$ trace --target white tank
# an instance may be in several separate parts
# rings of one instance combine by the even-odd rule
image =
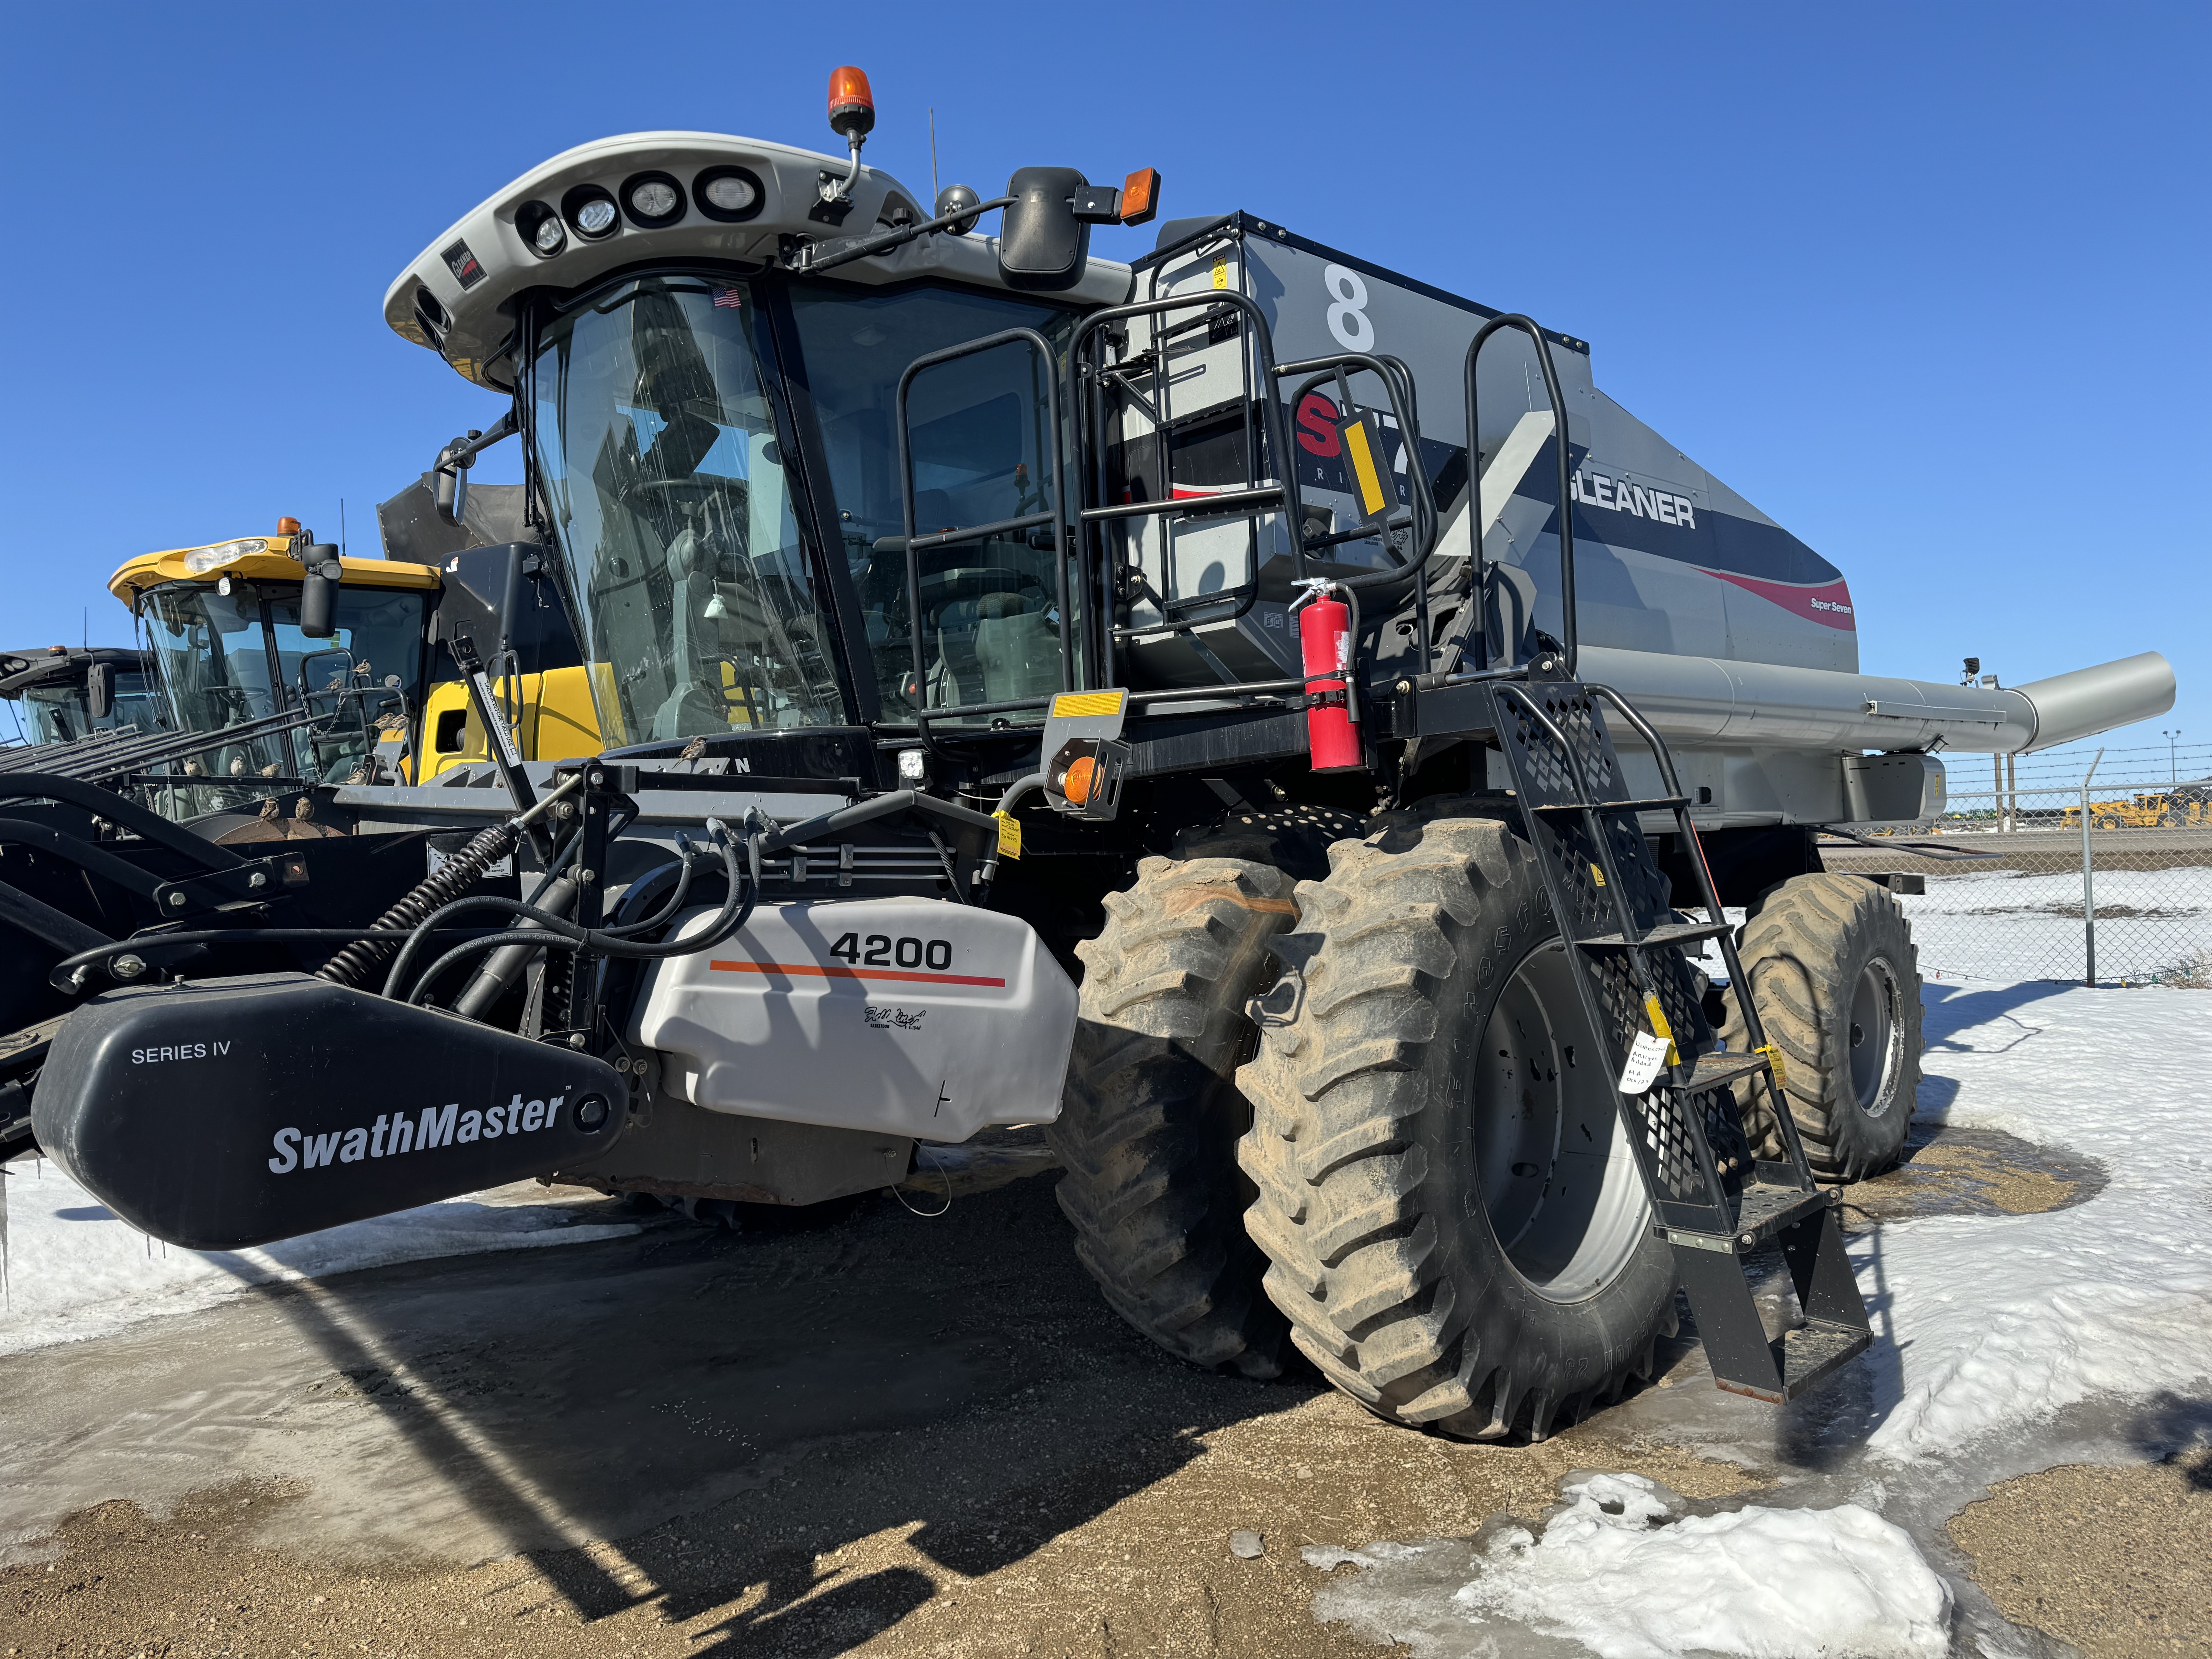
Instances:
[[[984,1127],[1054,1121],[1058,1115],[1076,1020],[1077,990],[1027,923],[1008,915],[939,899],[884,898],[760,904],[743,930],[715,948],[652,964],[630,1040],[660,1053],[663,1091],[709,1110],[958,1143]],[[703,908],[685,917],[676,936],[697,933],[716,911]]]

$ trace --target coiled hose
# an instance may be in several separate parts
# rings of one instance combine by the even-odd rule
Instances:
[[[515,848],[520,836],[516,822],[504,822],[485,829],[402,898],[372,925],[375,931],[414,930],[433,912],[459,896]],[[358,988],[381,964],[389,961],[400,947],[397,939],[364,938],[349,944],[330,958],[317,972],[318,978],[339,985]]]

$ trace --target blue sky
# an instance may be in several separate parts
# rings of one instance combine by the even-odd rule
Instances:
[[[927,191],[933,105],[943,176],[991,191],[1018,164],[1074,164],[1098,179],[1160,167],[1168,217],[1243,206],[1313,237],[1592,341],[1598,384],[1843,568],[1855,593],[1866,669],[1948,681],[1969,653],[2013,684],[2150,647],[2167,653],[2183,683],[2172,726],[2212,739],[2207,647],[2207,155],[2202,65],[2212,58],[2212,7],[2136,5],[919,8],[911,6],[21,7],[9,24],[9,94],[0,117],[22,216],[0,271],[14,330],[1,405],[3,646],[78,640],[127,643],[129,618],[104,581],[131,554],[262,531],[284,513],[373,546],[373,504],[422,471],[440,442],[499,408],[381,323],[384,288],[445,226],[517,173],[576,142],[647,127],[726,130],[830,149],[823,88],[839,62],[869,70],[880,111],[868,158]],[[1150,245],[1150,232],[1120,231],[1093,245],[1123,257]],[[509,476],[512,446],[479,478]]]

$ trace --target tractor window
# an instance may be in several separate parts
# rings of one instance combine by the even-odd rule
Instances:
[[[298,593],[289,590],[270,598],[269,620],[289,700],[317,714],[318,722],[298,738],[302,761],[311,776],[323,782],[342,781],[374,744],[376,722],[386,715],[412,715],[420,690],[428,594],[422,592],[341,586],[332,638],[312,639],[300,632]]]
[[[1007,702],[1045,695],[1060,688],[1054,554],[1023,535],[925,551],[919,569],[923,645],[922,682],[917,684],[906,555],[875,546],[906,531],[895,404],[904,368],[919,356],[1016,326],[1033,327],[1060,348],[1073,331],[1074,315],[1033,301],[933,286],[880,293],[825,284],[793,286],[792,297],[799,342],[886,719],[908,718],[921,702],[932,708]],[[1045,377],[1054,371],[1024,344],[1011,344],[926,370],[914,380],[908,407],[917,533],[978,526],[1046,509],[1054,482]]]
[[[754,298],[743,284],[671,276],[629,280],[548,327],[535,372],[537,457],[581,615],[601,726],[615,744],[659,740],[745,729],[843,724],[848,715],[833,665],[826,596],[818,594],[800,538],[754,337]]]
[[[213,735],[278,711],[258,594],[251,584],[237,583],[228,595],[209,586],[179,585],[149,593],[143,610],[147,642],[157,661],[162,693],[177,730]],[[191,812],[245,805],[269,792],[260,780],[285,777],[294,769],[290,750],[283,735],[249,738],[216,746],[166,769],[175,777],[210,781],[192,787]]]

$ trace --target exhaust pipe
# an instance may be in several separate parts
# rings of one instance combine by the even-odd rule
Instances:
[[[1992,689],[1583,645],[1580,652],[1580,677],[1613,687],[1628,697],[1670,742],[1694,748],[1739,744],[1856,750],[2014,753],[2045,749],[2164,713],[2174,704],[2177,684],[2170,664],[2158,653],[2148,653],[2010,689]]]

